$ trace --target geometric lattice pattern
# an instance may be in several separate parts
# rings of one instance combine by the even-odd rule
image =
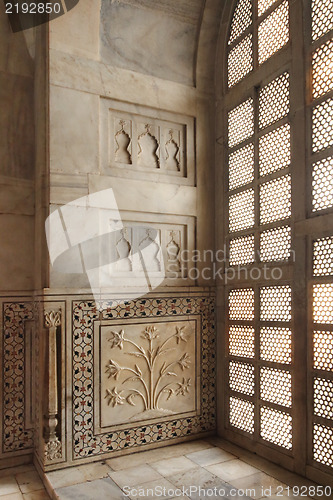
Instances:
[[[259,138],[259,166],[260,176],[264,176],[280,170],[289,166],[291,157],[290,150],[290,124],[288,123]]]
[[[277,0],[258,0],[258,14],[259,18],[262,14],[264,14],[266,10],[270,8]]]
[[[267,361],[286,364],[290,364],[292,359],[292,335],[291,330],[287,328],[271,327],[262,327],[260,330],[260,359]]]
[[[313,364],[314,368],[326,371],[333,371],[333,332],[323,331],[315,331],[313,338]]]
[[[230,326],[229,331],[229,354],[235,356],[250,358],[253,358],[255,353],[254,346],[254,328],[246,326]]]
[[[244,265],[249,264],[254,262],[254,235],[248,235],[244,236],[230,240],[229,255],[229,265],[233,266],[236,265]]]
[[[229,39],[229,45],[242,35],[243,32],[251,25],[252,21],[252,4],[251,0],[238,0],[233,16],[231,23],[231,27]]]
[[[286,175],[284,176],[260,185],[260,223],[265,224],[291,217],[291,175]]]
[[[333,284],[318,284],[313,286],[313,319],[315,323],[328,324],[333,324]]]
[[[240,143],[246,139],[252,136],[254,132],[254,118],[253,99],[249,98],[233,109],[228,113],[228,144],[230,148],[231,148]]]
[[[291,242],[291,229],[288,225],[283,227],[270,229],[261,233],[260,236],[260,260],[263,262],[279,261],[288,260],[290,256]]]
[[[231,361],[229,364],[229,386],[231,390],[245,394],[250,395],[254,395],[254,388],[255,384],[254,377],[254,366],[249,364]]]
[[[313,246],[313,276],[326,276],[333,275],[333,237],[326,237],[314,241]]]
[[[240,192],[229,197],[229,232],[235,232],[252,227],[253,227],[254,223],[254,193],[253,189],[248,190]]]
[[[268,84],[264,88],[260,90],[259,97],[259,127],[262,129],[272,124],[281,119],[289,113],[289,73],[284,73]]]
[[[332,69],[333,51],[333,40],[329,40],[328,42],[324,44],[320,47],[313,53],[312,66],[313,70],[312,75],[312,82],[313,98],[315,99],[322,96],[328,92],[333,89],[333,73]]]
[[[291,407],[292,399],[291,372],[268,367],[260,367],[260,399],[287,407]]]
[[[251,34],[246,37],[237,45],[229,52],[228,59],[228,86],[231,87],[233,86],[245,77],[253,68],[253,59],[252,38]]]
[[[313,427],[313,454],[314,460],[329,467],[333,467],[333,428],[329,427],[319,424],[315,423]]]
[[[233,397],[230,397],[230,402],[229,419],[230,425],[236,428],[244,431],[250,433],[254,433],[254,404],[248,401]]]
[[[332,29],[333,29],[333,9],[332,0],[312,0],[312,39],[316,40]]]
[[[259,65],[264,62],[285,45],[289,40],[289,9],[288,0],[285,0],[284,2],[259,24],[258,31],[258,55]]]
[[[234,289],[229,292],[229,320],[241,320],[250,321],[254,319],[254,289],[247,289]]]
[[[249,144],[244,147],[230,154],[229,159],[229,190],[231,190],[241,186],[249,183],[253,181],[254,177],[254,144]]]
[[[333,157],[328,157],[324,159],[317,162],[313,164],[312,179],[312,210],[313,212],[333,207]]]
[[[260,407],[260,434],[262,438],[277,445],[287,449],[292,449],[292,418],[289,414],[266,407]]]
[[[325,101],[317,106],[313,109],[312,120],[312,136],[313,152],[317,152],[327,148],[333,145],[333,97]]]
[[[320,378],[314,378],[314,414],[325,418],[333,420],[333,381]]]
[[[260,321],[282,321],[286,322],[291,320],[291,290],[290,286],[272,286],[268,287],[262,287],[260,290]]]

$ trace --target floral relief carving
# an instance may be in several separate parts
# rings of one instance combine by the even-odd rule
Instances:
[[[169,408],[164,408],[164,403],[172,397],[185,397],[189,394],[192,383],[191,377],[181,377],[182,372],[189,370],[194,361],[188,351],[180,354],[177,346],[181,343],[188,343],[188,333],[184,325],[177,325],[173,327],[174,331],[165,338],[161,338],[159,331],[154,325],[145,327],[140,336],[142,343],[135,341],[128,337],[123,329],[110,331],[108,340],[111,350],[129,348],[125,355],[124,360],[131,357],[138,358],[138,362],[133,366],[121,364],[111,357],[105,367],[105,373],[109,379],[113,379],[117,384],[106,388],[105,398],[110,407],[127,404],[135,407],[140,399],[143,406],[143,412],[140,412],[140,418],[144,418],[145,414],[150,418],[161,415],[177,413]],[[134,387],[129,383],[138,381],[139,385]],[[130,420],[134,420],[139,417],[135,414]],[[121,376],[125,374],[129,376]]]
[[[71,434],[73,458],[76,463],[88,457],[97,457],[114,450],[135,449],[143,444],[163,442],[204,432],[214,431],[216,423],[215,392],[216,377],[215,368],[215,339],[214,319],[215,297],[203,292],[198,295],[189,297],[182,295],[163,297],[157,295],[120,304],[115,301],[104,301],[102,319],[94,301],[81,299],[73,301],[73,430]],[[157,326],[161,335],[174,334],[174,325],[186,327],[182,330],[188,337],[187,342],[179,341],[176,347],[182,355],[187,351],[197,362],[195,372],[193,362],[188,370],[181,372],[181,381],[191,378],[190,394],[186,397],[171,398],[166,402],[167,392],[163,396],[163,406],[175,409],[178,414],[155,419],[129,420],[128,416],[137,413],[142,402],[136,397],[136,407],[129,404],[108,406],[106,396],[106,388],[120,387],[122,378],[126,374],[119,374],[116,385],[105,373],[106,366],[111,358],[121,366],[129,364],[124,359],[138,360],[133,357],[125,357],[128,347],[124,342],[122,350],[118,347],[110,351],[110,330],[118,332],[125,330],[123,336],[139,339],[146,324],[153,324]]]
[[[57,439],[59,438],[55,438],[51,440],[46,443],[44,453],[45,458],[47,461],[51,461],[56,460],[62,458],[62,447],[61,442]]]
[[[56,312],[52,311],[46,311],[45,313],[44,311],[45,326],[48,328],[57,327],[61,325],[61,311]]]

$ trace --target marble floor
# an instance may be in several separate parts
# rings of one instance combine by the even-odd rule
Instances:
[[[49,500],[49,497],[40,478],[33,465],[29,464],[30,465],[24,465],[17,467],[0,470],[0,500]]]
[[[314,483],[281,468],[240,448],[217,438],[211,438],[133,454],[87,465],[83,465],[59,471],[51,472],[46,475],[46,480],[53,499],[68,500],[117,500],[129,498],[133,500],[142,499],[169,499],[176,498],[198,500],[209,498],[220,498],[239,499],[252,498],[258,500],[266,497],[274,500],[286,498],[297,498],[298,487],[307,488]],[[49,498],[37,474],[32,465],[0,471],[0,500],[43,500]],[[302,500],[310,498],[302,495]]]

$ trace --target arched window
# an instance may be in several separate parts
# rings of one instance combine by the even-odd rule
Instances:
[[[224,117],[219,136],[223,138],[224,187],[223,192],[225,223],[222,230],[228,256],[224,281],[225,313],[221,319],[225,332],[224,363],[227,388],[224,392],[224,436],[304,474],[315,470],[330,474],[333,466],[333,405],[327,401],[333,401],[333,283],[333,220],[332,216],[333,198],[333,0],[312,0],[312,4],[298,0],[238,0],[230,14],[228,33],[225,46],[223,89],[221,109]],[[309,281],[313,280],[314,315],[311,319],[312,302],[307,290]],[[310,332],[308,343],[305,330]]]

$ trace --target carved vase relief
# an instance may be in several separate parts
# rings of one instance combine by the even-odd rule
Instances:
[[[165,145],[166,155],[166,165],[168,170],[175,171],[179,171],[179,145],[175,140],[173,136],[174,132],[171,128],[169,132],[170,137],[168,141],[167,141]]]
[[[131,422],[171,416],[176,414],[196,411],[196,322],[193,320],[151,324],[126,324],[117,328],[103,327],[101,335],[102,348],[101,353],[101,422],[102,426],[112,425],[118,423]]]
[[[132,262],[130,257],[131,249],[131,245],[129,241],[128,233],[130,230],[124,227],[121,231],[121,235],[120,239],[116,242],[116,248],[118,260],[117,261],[117,270],[126,272],[128,271],[132,271]]]
[[[145,124],[145,132],[141,133],[138,138],[138,164],[143,166],[147,166],[153,168],[159,168],[159,158],[157,154],[157,151],[159,147],[159,143],[155,136],[151,132],[151,124]]]
[[[139,250],[145,263],[145,265],[150,272],[157,272],[161,271],[161,266],[159,252],[160,254],[160,246],[152,236],[152,231],[149,229],[146,230],[146,235],[141,241],[139,245]]]
[[[115,150],[115,161],[120,163],[131,164],[131,155],[129,151],[129,147],[131,142],[131,139],[129,133],[125,131],[125,127],[127,124],[125,120],[119,120],[120,129],[116,131],[115,138],[116,147]]]
[[[180,231],[169,231],[169,237],[170,239],[166,247],[167,255],[167,273],[180,273],[181,271],[180,253],[181,249],[180,244]]]

